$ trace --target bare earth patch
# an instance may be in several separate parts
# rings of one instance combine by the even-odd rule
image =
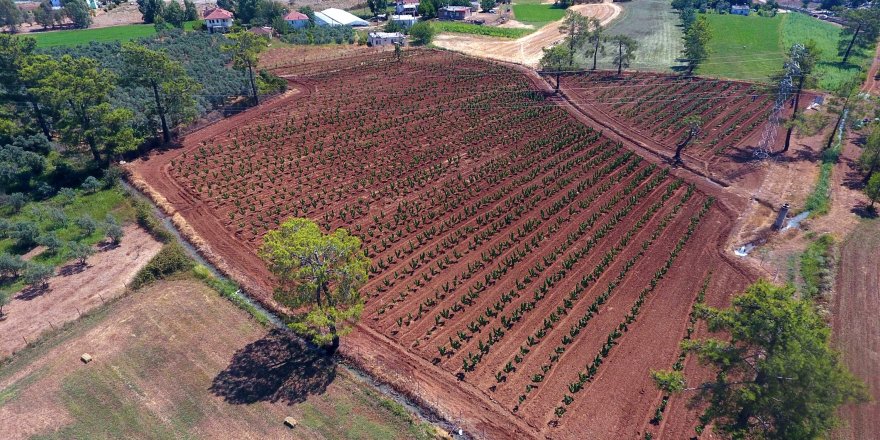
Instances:
[[[100,250],[87,260],[87,264],[83,267],[72,261],[59,269],[57,275],[50,279],[48,289],[26,289],[13,296],[12,300],[4,309],[7,319],[0,321],[0,359],[11,355],[39,337],[42,333],[79,318],[82,314],[125,292],[125,284],[130,282],[134,276],[160,249],[162,245],[141,228],[127,225],[121,245]]]
[[[49,438],[233,438],[237,439],[290,438],[412,438],[418,435],[408,413],[394,413],[381,403],[378,393],[329,359],[305,349],[286,333],[268,331],[198,280],[186,279],[163,281],[124,298],[48,340],[45,344],[24,352],[0,370],[0,422],[4,439],[22,439],[37,435]],[[292,431],[281,423],[290,415],[299,422]],[[88,365],[78,359],[86,352],[94,358]]]

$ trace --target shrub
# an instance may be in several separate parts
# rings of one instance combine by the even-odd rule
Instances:
[[[428,22],[420,22],[413,25],[410,30],[410,35],[412,38],[413,45],[426,45],[431,43],[435,34],[434,28]]]
[[[0,256],[0,277],[13,278],[19,276],[22,270],[25,266],[25,262],[18,256],[7,253],[2,253]]]
[[[6,200],[6,203],[15,213],[20,212],[27,202],[27,198],[23,193],[17,192],[9,195]]]
[[[108,214],[105,221],[105,227],[107,238],[109,238],[113,244],[119,244],[124,236],[124,232],[122,228],[117,221],[113,216]]]
[[[95,253],[95,249],[86,244],[77,242],[71,242],[68,246],[68,255],[69,257],[77,260],[79,264],[86,264],[87,258]]]
[[[37,244],[37,240],[40,234],[39,229],[35,223],[28,221],[23,221],[13,224],[8,234],[9,237],[15,240],[15,245],[20,248],[30,248]]]
[[[82,184],[82,188],[86,193],[91,194],[97,192],[103,186],[100,181],[93,176],[88,176]]]
[[[171,243],[164,246],[160,251],[135,277],[131,284],[131,288],[137,290],[158,280],[163,279],[173,274],[191,269],[194,264],[193,262],[178,243]]]
[[[90,215],[86,214],[76,220],[76,224],[81,230],[84,236],[89,236],[93,234],[97,229],[97,223]]]
[[[50,252],[54,253],[61,249],[64,245],[64,242],[53,232],[48,232],[38,238],[37,242],[41,245],[46,247]]]
[[[152,206],[147,202],[137,198],[134,202],[134,206],[136,213],[136,218],[138,225],[142,227],[160,242],[167,243],[173,239],[173,235],[165,228],[154,214],[152,210]]]
[[[60,189],[58,193],[60,201],[64,205],[71,203],[75,200],[76,196],[76,191],[71,188],[64,187]]]
[[[35,287],[46,287],[48,280],[54,273],[54,267],[50,265],[34,262],[27,262],[25,266],[23,277],[25,283],[30,286]]]

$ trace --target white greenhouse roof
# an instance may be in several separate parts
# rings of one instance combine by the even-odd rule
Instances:
[[[323,11],[315,13],[316,19],[326,25],[333,26],[368,26],[369,23],[348,12],[335,8],[329,8]]]

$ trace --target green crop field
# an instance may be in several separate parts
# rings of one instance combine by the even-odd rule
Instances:
[[[67,30],[33,33],[26,35],[35,39],[38,47],[45,48],[64,46],[74,46],[96,42],[109,42],[118,41],[122,42],[154,35],[156,31],[153,25],[143,24],[134,24],[102,28]],[[186,22],[184,28],[191,31],[194,22]]]
[[[470,34],[513,39],[519,38],[534,31],[533,29],[508,28],[504,28],[457,22],[441,21],[432,21],[432,26],[438,33],[443,32]]]
[[[520,22],[532,25],[537,29],[551,22],[561,20],[565,14],[565,9],[558,8],[551,4],[542,4],[540,0],[520,0],[512,6],[515,19]]]
[[[726,78],[763,81],[782,68],[785,54],[792,44],[813,40],[821,50],[820,61],[817,66],[815,75],[818,79],[818,89],[833,90],[860,71],[870,60],[872,51],[855,51],[846,65],[841,64],[837,49],[841,29],[834,25],[796,12],[771,17],[706,14],[713,36],[710,46],[711,53],[708,61],[697,70],[699,74]]]

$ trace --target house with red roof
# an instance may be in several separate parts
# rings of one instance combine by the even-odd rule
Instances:
[[[297,11],[292,11],[285,15],[284,19],[288,24],[291,28],[299,29],[307,27],[309,23],[309,19],[307,15]]]
[[[210,33],[219,32],[223,33],[227,32],[232,28],[233,22],[233,14],[226,10],[218,7],[213,9],[206,9],[204,13],[204,20],[207,28]]]

